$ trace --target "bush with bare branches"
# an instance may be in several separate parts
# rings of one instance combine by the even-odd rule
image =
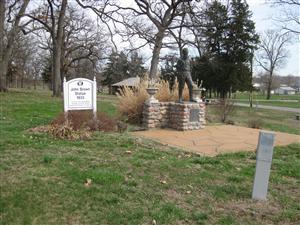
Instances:
[[[230,121],[226,121],[228,120],[228,116],[232,114],[233,113],[235,109],[234,102],[232,99],[224,98],[225,99],[220,99],[218,100],[217,109],[217,113],[220,117],[220,119],[223,123],[227,123],[228,122],[233,123]]]

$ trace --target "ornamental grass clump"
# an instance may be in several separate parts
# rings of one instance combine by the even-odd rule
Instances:
[[[118,106],[118,110],[121,114],[122,115],[126,117],[128,122],[138,124],[142,122],[142,117],[143,105],[146,100],[148,96],[146,89],[148,85],[147,79],[143,79],[136,88],[132,89],[129,87],[124,87],[120,92],[120,94],[118,94],[119,102]]]
[[[124,87],[118,95],[119,101],[118,106],[118,110],[121,114],[127,118],[127,122],[137,124],[142,124],[142,119],[143,107],[145,102],[149,96],[146,89],[147,89],[149,82],[147,78],[141,80],[138,86],[133,89],[129,87]],[[173,102],[178,100],[178,85],[177,81],[171,91],[170,88],[169,82],[161,79],[156,82],[155,87],[159,88],[155,96],[160,102]],[[183,99],[188,101],[188,89],[186,85],[183,92]]]

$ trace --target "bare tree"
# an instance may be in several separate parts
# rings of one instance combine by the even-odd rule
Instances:
[[[267,92],[267,99],[270,99],[271,90],[274,72],[278,69],[283,66],[288,56],[288,52],[286,47],[290,40],[290,38],[287,34],[283,34],[278,31],[274,30],[269,30],[261,35],[261,42],[259,45],[259,49],[257,53],[256,60],[259,65],[268,73]]]
[[[95,74],[99,60],[103,59],[106,51],[107,51],[107,38],[105,34],[98,23],[97,27],[92,20],[87,18],[87,16],[85,13],[78,11],[78,8],[69,7],[65,22],[64,33],[64,41],[62,51],[62,70],[61,74],[65,76],[71,76],[68,71],[71,69],[78,69],[82,66],[86,68],[91,67],[87,71],[92,74]]]
[[[183,11],[181,6],[185,3],[192,1],[190,0],[162,0],[158,1],[148,0],[134,0],[135,6],[122,6],[121,2],[116,2],[105,0],[106,4],[110,7],[109,11],[103,13],[103,7],[100,11],[92,5],[82,5],[82,7],[92,9],[103,19],[103,15],[114,23],[115,29],[123,38],[128,37],[125,39],[131,43],[134,37],[138,37],[144,41],[139,47],[144,46],[148,44],[153,46],[150,70],[150,78],[156,78],[160,52],[163,46],[163,40],[170,29],[174,29],[178,28],[178,24],[174,24],[175,19],[182,16]],[[124,33],[117,28],[116,24],[123,25],[125,29]],[[136,47],[132,50],[136,50],[138,47]]]
[[[288,76],[284,77],[282,77],[283,83],[287,85],[288,86],[295,88],[297,88],[298,79],[299,81],[300,79],[299,75],[298,77],[290,74]]]
[[[29,14],[26,15],[32,20],[32,29],[29,30],[29,32],[40,29],[42,28],[35,26],[35,21],[42,25],[45,30],[50,33],[52,45],[52,55],[53,65],[52,69],[53,77],[53,96],[57,97],[61,96],[62,87],[61,70],[61,60],[63,40],[63,34],[64,22],[68,1],[68,0],[57,1],[55,0],[47,0],[47,5],[43,5]]]
[[[21,28],[20,21],[25,12],[27,7],[30,0],[23,0],[21,1],[17,0],[6,2],[6,0],[1,0],[0,3],[0,91],[7,91],[6,75],[7,73],[9,60],[12,52],[13,45],[16,35],[20,32]]]
[[[300,22],[299,17],[300,5],[300,1],[298,0],[268,0],[266,1],[272,5],[272,6],[280,8],[281,14],[273,19],[275,20],[275,21],[280,23],[280,25],[282,29],[295,34],[300,34]]]
[[[14,44],[12,50],[11,57],[9,61],[9,65],[16,68],[16,73],[14,74],[15,73],[10,74],[10,79],[11,83],[14,79],[16,83],[16,84],[20,83],[22,89],[24,86],[25,81],[31,81],[33,78],[33,70],[34,68],[32,62],[35,60],[39,60],[36,56],[36,55],[38,48],[36,45],[36,41],[33,37],[32,35],[28,36],[22,35],[20,32],[15,38]]]
[[[67,72],[68,68],[72,66],[77,62],[83,59],[87,59],[94,63],[99,54],[97,53],[100,35],[96,32],[90,32],[94,29],[88,24],[92,22],[85,20],[84,15],[80,17],[74,13],[77,9],[72,8],[76,3],[83,7],[83,0],[76,0],[76,2],[68,2],[68,0],[47,0],[46,4],[42,4],[31,12],[26,15],[32,20],[31,27],[25,31],[25,33],[37,31],[43,29],[50,34],[50,39],[46,41],[46,44],[43,44],[45,49],[50,48],[52,59],[52,82],[53,86],[52,88],[54,96],[60,96],[62,89],[62,77],[64,72]],[[89,3],[98,5],[96,0],[89,1]],[[37,35],[41,35],[39,31]],[[82,54],[78,54],[79,51]]]
[[[267,93],[268,88],[269,84],[269,73],[265,71],[258,74],[259,79],[260,87],[264,94]],[[272,90],[276,89],[280,87],[280,77],[278,75],[274,74],[273,73],[271,87],[270,89]]]
[[[183,3],[190,1],[188,0],[181,0],[163,1],[159,1],[135,0],[135,2],[139,9],[129,8],[123,8],[131,11],[132,15],[136,18],[146,18],[151,21],[152,25],[154,25],[156,29],[156,32],[154,36],[154,39],[150,39],[150,43],[154,44],[152,55],[149,78],[156,78],[157,74],[157,70],[159,61],[159,57],[163,42],[166,32],[179,27],[173,24],[176,18],[182,16],[184,7],[182,7]],[[138,28],[128,21],[127,21],[126,25],[130,27],[135,28],[136,33],[141,36],[145,31],[141,30],[141,27]],[[133,22],[136,20],[130,20]],[[149,27],[145,28],[149,30]]]

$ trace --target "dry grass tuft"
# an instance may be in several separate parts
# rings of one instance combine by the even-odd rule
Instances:
[[[257,129],[261,129],[262,127],[262,120],[259,118],[251,118],[253,119],[249,119],[248,122],[248,127]]]
[[[148,84],[147,80],[143,79],[136,89],[132,90],[131,88],[127,87],[124,88],[118,96],[119,100],[118,107],[119,112],[123,115],[127,117],[128,122],[135,123],[141,123],[143,107],[144,102],[145,102],[148,97],[148,95],[146,89],[148,85]]]
[[[143,79],[137,88],[133,89],[126,87],[122,90],[118,96],[119,100],[118,106],[118,110],[121,114],[128,118],[128,122],[140,124],[142,121],[142,115],[144,102],[148,99],[148,94],[146,90],[148,86],[148,79]],[[158,91],[155,96],[160,102],[177,101],[178,99],[178,84],[176,81],[172,92],[169,88],[169,82],[164,80],[159,80],[157,83]],[[189,98],[188,89],[186,85],[183,92],[183,99],[188,100]]]

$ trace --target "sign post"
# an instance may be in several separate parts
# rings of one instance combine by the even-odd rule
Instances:
[[[95,122],[97,119],[97,85],[96,78],[94,75],[93,84],[93,115]]]
[[[274,132],[260,131],[259,137],[259,141],[257,150],[256,163],[256,169],[253,187],[252,198],[252,199],[261,200],[266,200],[267,195],[269,178],[272,160],[273,153],[274,141],[275,136]]]
[[[78,78],[67,81],[65,77],[63,83],[64,103],[64,107],[65,117],[67,118],[68,111],[73,110],[89,110],[89,109],[93,110],[93,114],[95,121],[97,118],[97,87],[96,78],[94,77],[93,81],[85,78]]]

